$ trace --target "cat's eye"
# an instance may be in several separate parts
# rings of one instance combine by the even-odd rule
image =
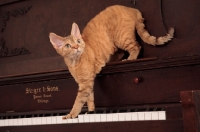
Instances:
[[[80,38],[79,40],[78,38],[77,43],[80,44],[81,42]]]
[[[65,47],[67,48],[71,48],[71,45],[70,44],[66,44]]]

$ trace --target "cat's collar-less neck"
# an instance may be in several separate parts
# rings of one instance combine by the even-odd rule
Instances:
[[[70,58],[66,57],[64,59],[68,67],[75,67],[79,65],[81,56],[77,57]]]

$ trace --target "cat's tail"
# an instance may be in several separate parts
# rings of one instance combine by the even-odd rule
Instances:
[[[145,26],[143,22],[144,20],[140,14],[138,15],[140,15],[136,24],[136,28],[137,32],[141,38],[144,42],[154,46],[157,45],[162,45],[167,42],[171,40],[173,38],[174,34],[174,28],[170,28],[168,32],[165,36],[163,36],[156,38],[155,36],[151,36],[147,30],[146,31]]]

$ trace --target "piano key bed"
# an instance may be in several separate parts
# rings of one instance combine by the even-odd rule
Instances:
[[[77,116],[79,117],[72,119],[62,119],[62,117],[68,113],[68,110],[50,111],[42,111],[23,113],[13,113],[9,113],[8,116],[5,114],[0,115],[0,127],[11,126],[17,126],[38,125],[59,124],[85,123],[98,122],[112,122],[133,121],[140,121],[161,120],[166,120],[166,111],[162,108],[151,108],[147,109],[116,109],[106,110],[100,109],[93,112],[88,112],[84,111]]]

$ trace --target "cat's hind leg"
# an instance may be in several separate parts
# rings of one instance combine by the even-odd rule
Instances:
[[[128,51],[129,55],[130,56],[126,59],[129,60],[136,60],[140,52],[141,47],[138,43],[137,41],[132,38],[130,38],[126,37],[125,39],[124,37],[124,41],[121,41],[120,44],[119,44],[116,46],[126,51]]]
[[[132,43],[130,43],[125,50],[129,52],[129,58],[128,56],[127,60],[136,60],[140,52],[141,46],[138,46],[140,45],[136,42]]]
[[[128,56],[127,60],[133,60],[137,59],[138,56],[140,52],[141,47],[138,42],[137,42],[135,38],[134,27],[129,25],[130,26],[127,25],[123,26],[125,28],[121,28],[118,34],[117,35],[115,42],[115,45],[119,48],[121,49],[129,52],[129,58]]]

